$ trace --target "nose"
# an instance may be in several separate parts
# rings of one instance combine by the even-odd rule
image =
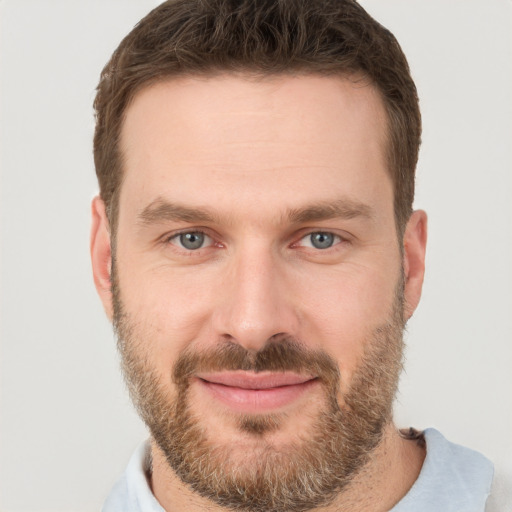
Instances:
[[[229,263],[229,268],[223,278],[216,310],[213,315],[215,332],[222,337],[230,339],[250,351],[258,351],[275,335],[297,336],[298,318],[291,290],[287,283],[285,263],[279,261],[279,257],[266,250],[247,250],[239,252]]]

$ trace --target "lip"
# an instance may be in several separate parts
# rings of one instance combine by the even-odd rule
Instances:
[[[291,404],[297,400],[313,386],[317,383],[317,379],[310,375],[302,375],[288,372],[282,373],[261,372],[261,373],[239,371],[235,372],[206,373],[196,375],[198,383],[209,395],[236,411],[250,413],[266,412],[278,409]]]

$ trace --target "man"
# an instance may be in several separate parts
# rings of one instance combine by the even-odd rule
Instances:
[[[438,431],[399,431],[392,421],[392,407],[402,363],[403,329],[419,302],[423,280],[426,239],[426,214],[412,209],[415,170],[421,133],[417,94],[404,57],[394,37],[353,1],[269,1],[247,2],[182,0],[164,3],[145,17],[123,41],[103,71],[96,99],[97,122],[94,149],[101,195],[93,201],[92,258],[96,287],[117,332],[123,370],[133,401],[152,434],[149,443],[140,447],[105,504],[104,511],[221,510],[274,511],[332,510],[369,511],[483,511],[492,480],[492,466],[482,455],[447,442]]]

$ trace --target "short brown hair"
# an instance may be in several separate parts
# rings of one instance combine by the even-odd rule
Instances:
[[[118,214],[118,201],[122,178],[122,156],[118,147],[126,107],[141,88],[173,76],[202,74],[216,72],[243,71],[259,74],[301,73],[326,75],[362,73],[381,93],[388,116],[388,162],[394,188],[394,206],[397,229],[400,236],[412,211],[415,172],[421,136],[421,120],[416,89],[405,57],[394,36],[376,21],[354,0],[169,0],[153,10],[123,39],[102,72],[94,104],[96,115],[96,128],[94,140],[94,156],[101,197],[106,204],[111,229],[115,231]]]

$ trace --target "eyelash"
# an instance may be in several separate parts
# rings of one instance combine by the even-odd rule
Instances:
[[[339,235],[330,231],[310,231],[299,239],[299,241],[291,245],[293,246],[297,245],[301,242],[309,238],[311,241],[311,245],[307,248],[319,250],[320,252],[324,252],[335,247],[341,243],[347,241],[346,239]],[[313,242],[310,238],[314,235],[329,235],[333,237],[333,243],[329,246],[321,249],[321,248],[312,246]]]
[[[209,245],[217,245],[221,248],[222,244],[215,242],[215,238],[205,231],[207,230],[197,229],[187,230],[183,230],[179,232],[166,236],[163,241],[165,245],[169,244],[176,245],[171,242],[174,240],[178,240],[180,236],[188,234],[198,234],[203,235],[213,241],[213,243]],[[201,250],[207,247],[201,247],[195,250],[189,249],[175,245],[182,251],[189,253],[197,252]]]
[[[214,246],[218,248],[224,248],[223,244],[215,241],[215,237],[210,234],[204,229],[199,228],[195,229],[183,230],[167,236],[162,240],[165,245],[174,245],[177,249],[185,254],[191,255],[195,253],[199,253],[208,248]],[[298,249],[302,248],[307,250],[311,249],[319,253],[323,253],[327,254],[339,248],[338,246],[343,245],[350,244],[350,240],[348,237],[326,230],[312,230],[305,233],[296,241],[292,243],[289,247]],[[212,241],[209,245],[195,249],[186,248],[172,243],[173,240],[177,240],[181,236],[188,234],[198,234],[203,235]],[[322,249],[309,246],[308,248],[300,244],[303,240],[315,234],[332,235],[334,239],[333,245]]]

